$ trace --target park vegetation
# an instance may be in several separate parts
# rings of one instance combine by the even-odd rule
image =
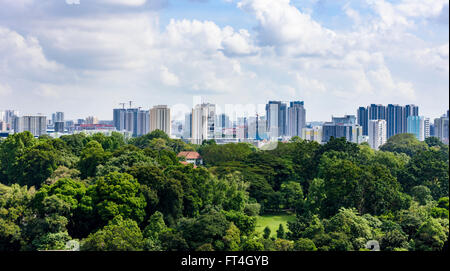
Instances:
[[[219,145],[210,140],[198,146],[173,139],[158,130],[141,137],[127,140],[120,134],[87,136],[83,134],[66,135],[56,139],[45,136],[36,139],[28,132],[11,135],[0,142],[0,251],[71,250],[106,251],[367,251],[366,243],[376,239],[382,251],[441,251],[446,247],[449,233],[449,148],[434,137],[420,143],[412,134],[393,135],[379,151],[372,150],[366,143],[358,145],[342,139],[333,139],[323,145],[295,137],[271,150],[261,150],[247,143]],[[293,215],[293,219],[273,231],[268,227],[256,231],[257,216],[280,212]],[[198,151],[203,156],[204,166],[183,165],[176,154],[186,150]]]

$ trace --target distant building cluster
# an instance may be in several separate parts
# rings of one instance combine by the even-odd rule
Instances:
[[[403,106],[396,104],[389,104],[386,106],[378,104],[371,104],[370,106],[364,107],[359,107],[357,111],[358,120],[358,124],[363,127],[363,135],[368,136],[370,145],[376,149],[387,141],[391,137],[398,134],[407,133],[414,134],[418,140],[423,141],[427,138],[433,136],[437,137],[443,142],[447,144],[449,140],[448,129],[448,118],[449,111],[441,117],[435,119],[433,124],[428,117],[419,116],[419,107],[415,105],[407,105]]]
[[[53,137],[69,134],[80,133],[92,134],[101,133],[108,135],[114,132],[122,133],[126,138],[142,136],[156,130],[160,130],[174,138],[179,138],[194,144],[201,144],[206,140],[214,140],[219,144],[237,142],[247,142],[259,146],[272,141],[286,141],[295,137],[324,144],[332,138],[344,138],[348,141],[360,144],[366,142],[374,149],[378,149],[391,137],[398,134],[407,133],[415,135],[418,140],[423,141],[427,138],[433,136],[438,137],[444,144],[449,144],[449,112],[432,121],[428,118],[419,115],[419,107],[415,105],[407,105],[403,106],[395,104],[382,105],[376,104],[357,108],[356,115],[332,116],[329,122],[306,122],[306,110],[304,101],[269,101],[265,106],[265,115],[255,114],[251,116],[235,117],[219,112],[215,104],[207,103],[196,104],[189,113],[185,114],[184,120],[172,120],[170,107],[166,105],[157,105],[147,110],[137,107],[133,107],[130,101],[127,109],[124,102],[120,108],[113,109],[113,120],[100,120],[94,116],[89,116],[84,119],[66,120],[64,112],[54,112],[49,119],[41,114],[31,115],[21,115],[18,111],[12,110],[0,111],[0,137],[6,137],[10,134],[26,131],[30,131],[36,137],[47,134]]]

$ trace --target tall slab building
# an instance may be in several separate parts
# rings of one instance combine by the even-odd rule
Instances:
[[[15,131],[16,133],[21,132],[28,131],[32,133],[35,137],[38,137],[42,135],[47,134],[46,127],[47,129],[47,117],[45,116],[25,116],[21,117],[17,117],[15,125]]]
[[[160,130],[164,132],[169,136],[171,135],[171,117],[170,108],[166,105],[158,105],[153,107],[150,111],[150,132],[157,130]]]
[[[191,142],[194,144],[202,144],[204,140],[214,139],[215,127],[216,115],[215,117],[216,108],[214,104],[200,104],[195,106],[192,111],[192,135]]]
[[[267,127],[269,135],[269,137],[273,139],[276,138],[287,135],[287,105],[280,101],[270,101],[266,106]]]
[[[368,132],[369,140],[369,144],[373,149],[378,150],[380,146],[386,143],[387,139],[387,129],[386,120],[382,120],[381,119],[377,120],[370,120],[369,123]]]
[[[292,101],[294,102],[290,102],[290,105],[287,112],[288,119],[287,117],[287,135],[292,137],[293,136],[297,136],[301,137],[302,135],[302,129],[306,127],[306,111],[304,107],[304,102],[302,101]]]

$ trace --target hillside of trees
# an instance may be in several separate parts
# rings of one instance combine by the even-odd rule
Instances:
[[[359,145],[340,139],[333,139],[324,145],[294,137],[287,143],[279,143],[275,150],[260,150],[246,143],[218,145],[213,141],[206,141],[200,146],[187,144],[180,140],[171,139],[161,131],[155,131],[144,136],[126,141],[121,134],[87,136],[83,134],[67,135],[55,140],[45,135],[37,139],[27,132],[12,135],[0,142],[0,251],[70,250],[76,248],[89,251],[352,251],[367,250],[366,243],[371,240],[379,241],[381,251],[442,251],[447,244],[449,232],[449,148],[435,137],[420,143],[412,134],[393,135],[379,151],[374,151],[366,144]],[[258,215],[281,211],[293,213],[297,219],[279,228],[274,238],[267,227],[262,234],[255,229]],[[182,165],[176,155],[183,150],[195,150],[201,154],[205,164],[196,168],[192,165]]]

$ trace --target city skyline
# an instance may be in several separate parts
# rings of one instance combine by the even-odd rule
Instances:
[[[110,109],[127,100],[141,101],[148,111],[155,104],[181,105],[196,95],[206,96],[217,104],[263,104],[268,100],[304,101],[308,110],[307,121],[326,121],[333,115],[355,114],[355,105],[384,104],[419,104],[422,115],[435,119],[448,109],[449,61],[448,0],[423,1],[415,0],[386,1],[266,0],[232,0],[210,1],[179,0],[135,1],[109,0],[76,1],[54,0],[0,0],[2,7],[0,11],[0,109],[17,109],[26,114],[66,112],[66,119],[77,119],[95,114],[100,119],[111,119]],[[173,118],[182,120],[185,115],[181,112]]]
[[[167,107],[170,111],[171,122],[176,121],[184,121],[186,114],[192,113],[192,109],[197,105],[206,104],[214,104],[218,109],[216,115],[226,114],[232,122],[241,117],[254,117],[257,115],[267,115],[267,110],[266,106],[272,102],[280,102],[288,107],[291,102],[298,103],[298,100],[293,101],[274,99],[276,100],[266,100],[266,103],[260,104],[229,104],[223,105],[212,102],[204,102],[192,103],[195,105],[178,104],[174,106],[169,105],[154,104],[146,107],[138,106],[124,107],[125,103],[117,103],[121,106],[114,106],[109,108],[109,116],[103,118],[94,112],[89,113],[86,115],[77,115],[80,117],[72,118],[70,116],[75,113],[64,111],[51,111],[47,114],[41,113],[30,113],[21,111],[14,108],[0,108],[0,112],[7,111],[12,111],[16,112],[21,116],[46,116],[51,120],[54,118],[56,113],[62,114],[64,120],[70,120],[74,121],[91,117],[95,117],[99,120],[108,121],[113,121],[114,117],[114,110],[138,109],[144,111],[149,111],[155,107],[162,106]],[[366,116],[367,120],[374,119],[384,119],[388,118],[389,114],[388,110],[390,105],[401,108],[408,107],[420,108],[420,115],[432,119],[439,118],[447,114],[448,108],[444,110],[439,114],[432,116],[424,114],[420,104],[395,104],[391,103],[385,104],[378,104],[370,103],[366,105],[354,105],[355,109],[351,112],[347,112],[343,113],[334,111],[325,119],[314,119],[309,116],[311,109],[304,101],[301,101],[302,105],[308,112],[305,117],[306,122],[327,122],[331,117],[353,115],[359,120],[360,110],[364,109],[366,114],[370,114],[370,110],[371,106],[382,106],[385,115],[373,115],[373,118]],[[406,123],[407,116],[403,118]],[[286,111],[286,119],[289,113]],[[176,112],[173,112],[174,107]]]
[[[140,137],[159,129],[172,138],[178,138],[199,145],[206,140],[215,140],[219,144],[243,142],[251,143],[259,146],[268,142],[285,141],[297,136],[303,139],[315,141],[321,144],[327,143],[331,138],[344,138],[349,142],[360,144],[366,141],[374,149],[378,149],[387,142],[390,137],[406,133],[413,134],[420,142],[431,136],[437,136],[443,143],[448,144],[449,137],[448,132],[449,110],[431,124],[430,118],[419,115],[419,106],[412,104],[402,106],[397,104],[382,105],[378,104],[371,104],[366,107],[359,106],[355,114],[340,116],[332,115],[331,121],[323,122],[305,122],[307,112],[304,101],[268,101],[264,107],[267,115],[261,115],[256,112],[254,116],[248,115],[239,118],[233,109],[251,110],[252,106],[236,106],[226,108],[225,112],[221,112],[215,104],[207,103],[199,98],[200,103],[193,106],[190,113],[184,115],[184,123],[179,120],[172,120],[170,107],[166,105],[156,105],[150,110],[142,110],[142,106],[134,109],[130,100],[129,108],[125,108],[125,103],[121,103],[122,108],[113,108],[113,120],[100,120],[94,116],[89,116],[85,119],[80,119],[76,121],[64,119],[65,113],[59,112],[53,113],[51,119],[44,116],[20,116],[19,112],[12,110],[0,111],[0,133],[3,138],[15,133],[29,131],[36,137],[46,134],[55,137],[81,132],[110,134],[115,131],[121,133],[125,137]]]

